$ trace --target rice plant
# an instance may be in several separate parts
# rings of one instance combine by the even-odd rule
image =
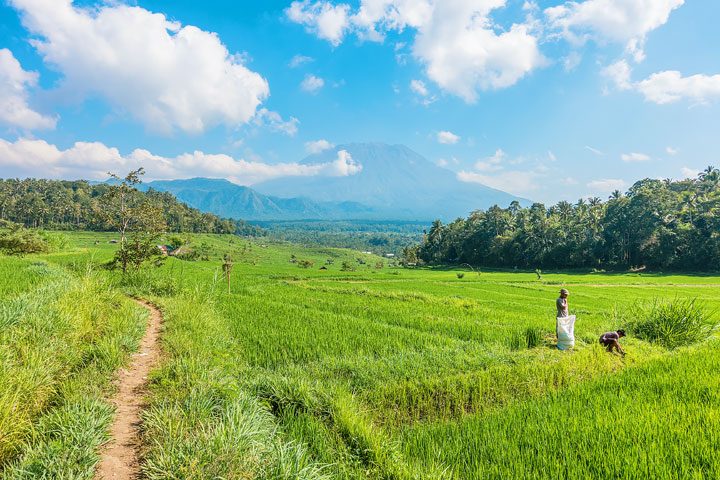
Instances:
[[[696,299],[686,299],[676,298],[672,300],[654,298],[651,302],[636,304],[632,312],[632,320],[628,323],[627,327],[630,332],[638,337],[648,341],[657,343],[671,349],[692,344],[707,338],[715,325],[712,321],[706,307]]]

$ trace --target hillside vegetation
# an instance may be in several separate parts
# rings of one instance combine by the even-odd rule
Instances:
[[[0,290],[20,303],[4,302],[2,318],[17,318],[12,328],[32,332],[41,317],[15,308],[47,308],[71,317],[41,328],[64,329],[52,342],[70,342],[51,363],[34,363],[35,378],[58,378],[51,392],[34,393],[43,382],[29,382],[21,396],[5,395],[4,413],[25,409],[27,397],[42,399],[24,414],[23,428],[0,432],[8,441],[1,460],[7,478],[27,478],[27,472],[53,468],[68,478],[89,478],[110,412],[100,389],[86,399],[94,406],[72,407],[89,419],[79,440],[83,457],[72,458],[55,432],[75,431],[74,416],[61,413],[85,397],[76,395],[93,385],[107,385],[113,365],[123,361],[125,349],[137,338],[137,311],[118,292],[142,296],[161,306],[165,316],[162,365],[151,375],[151,395],[143,419],[143,472],[148,478],[369,479],[602,478],[612,477],[717,478],[719,474],[720,343],[713,325],[719,321],[720,278],[713,276],[577,273],[498,272],[479,274],[460,270],[391,268],[379,257],[343,249],[311,248],[228,236],[192,235],[187,248],[205,245],[208,261],[169,259],[161,266],[123,274],[93,269],[115,255],[110,234],[70,232],[70,246],[63,251],[19,260],[0,257],[6,275],[0,282]],[[621,342],[629,353],[624,357],[606,353],[596,342],[602,332],[632,324],[635,306],[652,306],[656,298],[691,299],[703,309],[707,331],[688,346],[667,347],[632,335]],[[571,290],[570,311],[578,316],[576,351],[563,353],[554,348],[554,300],[561,285]],[[23,333],[24,343],[5,341],[2,352],[17,356],[26,351],[47,352],[47,335]],[[7,378],[29,378],[21,363],[2,362]],[[229,294],[221,267],[225,254],[234,260]],[[93,382],[78,383],[84,369],[91,367]],[[93,353],[101,346],[112,351],[113,355]],[[71,287],[56,292],[57,280]],[[54,273],[37,275],[38,267]],[[64,310],[68,304],[88,307]],[[120,315],[130,321],[115,324]]]
[[[111,221],[104,213],[108,204],[111,185],[105,183],[91,184],[85,181],[75,181],[32,179],[0,179],[0,219],[20,223],[27,227],[52,229],[106,231],[116,230]],[[135,193],[160,211],[169,232],[230,233],[249,235],[261,234],[261,230],[242,221],[225,219],[209,213],[203,213],[180,202],[170,193],[151,190]]]
[[[537,202],[527,209],[514,202],[507,208],[495,207],[474,212],[467,218],[444,225],[438,220],[433,224],[419,248],[410,253],[429,263],[444,264],[452,263],[502,267],[559,268],[577,267],[606,268],[650,267],[657,269],[704,271],[720,271],[720,170],[709,166],[698,178],[679,181],[646,179],[635,183],[625,195],[617,191],[605,203],[598,198],[578,201],[575,205],[564,201],[548,208]]]

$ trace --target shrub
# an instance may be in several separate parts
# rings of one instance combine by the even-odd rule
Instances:
[[[302,268],[309,268],[313,266],[315,261],[303,259],[297,262],[298,266]]]
[[[355,266],[351,264],[351,263],[347,261],[343,261],[341,267],[341,271],[355,271]]]
[[[0,231],[0,252],[10,255],[16,255],[21,256],[26,254],[39,253],[45,253],[50,250],[50,246],[45,238],[35,231],[24,228],[20,226],[14,226],[8,230]]]
[[[457,273],[456,274],[457,278],[460,279],[464,278],[465,274],[463,272],[459,272]]]
[[[635,305],[631,312],[633,319],[627,325],[627,329],[634,335],[642,339],[659,344],[671,349],[691,344],[707,338],[714,326],[710,320],[710,316],[703,305],[699,304],[696,299],[676,299],[672,301],[656,299],[648,303]]]

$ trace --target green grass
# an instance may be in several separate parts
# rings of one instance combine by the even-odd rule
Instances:
[[[692,299],[708,311],[703,321],[718,322],[720,276],[544,272],[541,280],[532,272],[486,272],[458,277],[456,269],[374,269],[378,257],[342,249],[304,248],[285,243],[196,234],[191,244],[206,243],[212,254],[208,263],[169,259],[164,266],[122,278],[108,271],[101,274],[115,296],[122,292],[145,296],[160,305],[165,315],[162,365],[153,373],[149,406],[144,416],[143,471],[148,478],[398,478],[662,478],[717,478],[720,422],[718,341],[697,336],[690,346],[673,349],[632,335],[622,340],[628,356],[608,355],[596,342],[602,332],[624,327],[623,313],[659,297],[681,301]],[[113,255],[112,235],[72,233],[70,249],[21,262],[46,261],[50,267],[74,278]],[[575,351],[562,353],[554,348],[555,299],[561,286],[570,290],[570,310],[577,315]],[[230,295],[222,276],[221,263],[226,252],[235,260]],[[315,262],[312,268],[300,268],[291,256]],[[355,265],[355,271],[342,271],[343,261]],[[609,419],[617,423],[616,431],[605,426]],[[27,288],[38,288],[29,278]]]
[[[46,478],[90,478],[97,458],[96,450],[105,437],[104,432],[111,416],[111,409],[104,401],[112,375],[136,346],[144,324],[143,312],[136,309],[129,301],[96,275],[76,276],[52,265],[39,267],[31,262],[28,266],[16,265],[15,277],[33,278],[42,267],[42,280],[24,282],[24,290],[0,302],[0,451],[0,464],[8,478],[36,478],[35,473],[43,471]]]

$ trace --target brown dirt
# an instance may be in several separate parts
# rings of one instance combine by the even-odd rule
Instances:
[[[128,480],[140,478],[139,450],[141,445],[140,438],[140,416],[147,388],[149,371],[157,364],[160,352],[158,342],[162,320],[162,315],[156,307],[142,300],[134,300],[140,305],[147,309],[150,315],[147,329],[142,339],[139,351],[133,354],[130,366],[126,369],[121,369],[118,374],[118,390],[112,401],[116,408],[116,414],[110,430],[111,439],[103,448],[101,459],[95,475],[95,480]]]

